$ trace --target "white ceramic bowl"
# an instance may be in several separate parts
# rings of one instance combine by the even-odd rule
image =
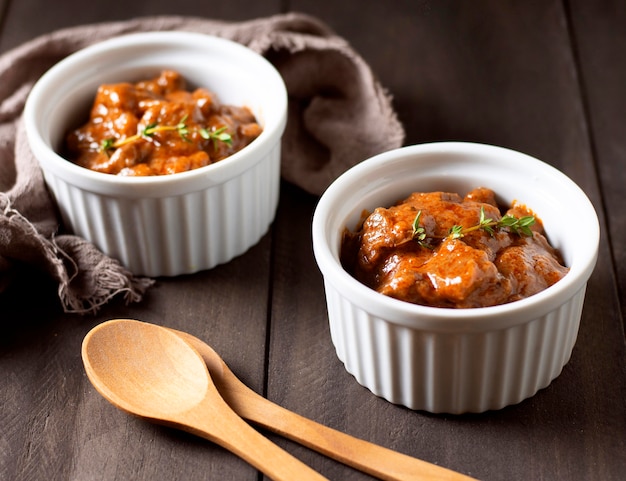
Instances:
[[[386,400],[418,410],[449,413],[482,412],[517,403],[533,395],[558,376],[569,359],[577,337],[586,285],[596,262],[599,240],[599,224],[594,208],[582,190],[562,173],[541,161],[518,152],[492,146],[467,143],[444,142],[406,147],[378,155],[352,168],[333,183],[322,196],[314,214],[313,239],[315,257],[324,279],[331,334],[338,356],[358,382]],[[480,186],[494,189],[503,205],[518,200],[533,209],[542,220],[549,240],[561,253],[570,271],[564,278],[549,288],[531,297],[504,305],[472,309],[449,309],[416,305],[379,294],[357,281],[342,268],[339,259],[342,230],[355,229],[363,211],[390,205],[414,191],[445,191],[463,193]],[[585,225],[584,235],[572,234],[571,225]]]
[[[286,89],[281,77],[269,62],[246,47],[230,41],[201,34],[178,32],[150,32],[122,36],[90,46],[67,57],[44,74],[33,88],[26,103],[24,115],[29,144],[43,171],[45,180],[59,207],[65,224],[74,233],[91,241],[104,252],[119,260],[134,273],[151,276],[170,276],[207,269],[231,260],[258,242],[273,220],[278,202],[280,166],[280,141],[286,123],[287,99]],[[264,129],[261,135],[241,151],[222,161],[196,170],[164,176],[128,177],[99,173],[77,166],[56,154],[68,129],[76,126],[85,118],[98,86],[104,83],[139,80],[156,76],[163,69],[176,69],[194,86],[207,88],[216,93],[222,103],[250,107]]]

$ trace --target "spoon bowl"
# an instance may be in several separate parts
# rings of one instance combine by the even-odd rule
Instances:
[[[120,319],[105,322],[95,327],[86,335],[82,345],[82,358],[88,378],[101,395],[119,409],[150,421],[181,429],[213,441],[236,454],[276,481],[308,480],[313,481],[327,479],[271,442],[236,415],[221,397],[212,381],[203,359],[192,347],[173,332],[155,325],[133,320]]]
[[[150,417],[158,413],[160,421],[175,420],[177,414],[188,411],[201,402],[207,395],[211,382],[203,360],[179,338],[171,336],[168,332],[162,329],[152,329],[129,322],[115,322],[103,325],[90,332],[83,345],[83,358],[87,375],[99,392],[115,406],[127,412],[143,417]],[[146,354],[151,352],[162,353],[159,357],[159,376],[154,376],[154,365]]]

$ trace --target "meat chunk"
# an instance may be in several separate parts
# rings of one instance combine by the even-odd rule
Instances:
[[[569,272],[544,236],[541,222],[523,205],[515,204],[502,214],[497,204],[495,194],[491,189],[479,188],[462,197],[458,194],[442,192],[414,193],[394,206],[376,208],[365,220],[358,232],[345,232],[341,256],[344,267],[363,283],[383,294],[412,303],[438,307],[469,308],[499,305],[530,296],[550,286]],[[516,218],[533,217],[532,230],[523,232],[498,224],[504,214]],[[416,235],[419,228],[421,236]]]

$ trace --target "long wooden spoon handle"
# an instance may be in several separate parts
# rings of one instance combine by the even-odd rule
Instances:
[[[318,481],[329,480],[269,440],[248,424],[227,406],[223,399],[218,396],[188,412],[188,431],[206,438],[227,449],[240,457],[275,481]],[[214,422],[205,429],[203,427],[208,420],[215,419],[215,414],[207,417],[207,411],[216,410],[222,418],[218,427]]]
[[[208,365],[213,381],[223,399],[238,415],[254,423],[354,468],[386,481],[470,481],[475,479],[462,474],[400,453],[360,439],[330,428],[285,409],[260,395],[240,381],[230,370],[210,346],[192,335],[179,331],[174,331],[195,348]]]
[[[252,409],[242,409],[239,414],[257,424],[354,468],[386,481],[467,481],[475,479],[454,471],[403,454],[346,434],[310,420],[268,401],[262,408],[248,404]]]

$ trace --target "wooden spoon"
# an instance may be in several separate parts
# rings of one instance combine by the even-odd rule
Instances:
[[[99,325],[88,333],[82,344],[82,357],[87,375],[98,392],[119,409],[154,422],[182,429],[210,440],[233,452],[276,481],[289,481],[298,480],[317,481],[327,479],[268,440],[234,413],[219,395],[211,379],[204,361],[192,347],[171,331],[155,325],[131,320],[112,320]]]
[[[240,381],[230,370],[224,361],[210,346],[188,333],[172,330],[194,348],[202,357],[219,392],[227,403],[238,415],[263,427],[354,468],[386,481],[424,481],[428,480],[469,481],[473,478],[354,437],[312,421],[275,404],[255,392]]]

